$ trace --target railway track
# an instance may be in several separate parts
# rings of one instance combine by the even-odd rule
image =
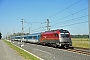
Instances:
[[[64,50],[70,52],[81,54],[85,55],[90,56],[90,52],[89,48],[85,48],[77,47],[70,47],[69,49],[61,48],[58,49]],[[56,47],[50,46],[47,47],[51,47],[55,48]]]
[[[90,56],[90,50],[87,48],[74,47],[74,49],[70,48],[71,49],[61,49],[64,50],[75,53],[81,54],[85,55]]]
[[[90,52],[89,48],[85,48],[77,47],[70,47],[69,49],[61,48],[58,49],[64,50],[70,52],[81,54],[85,55],[90,56]],[[51,47],[53,46],[49,46],[47,47]],[[54,46],[53,48],[55,48]]]

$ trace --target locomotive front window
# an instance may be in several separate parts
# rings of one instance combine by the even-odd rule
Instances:
[[[66,38],[64,37],[68,38],[70,36],[67,34],[61,34],[61,37]]]
[[[60,30],[60,33],[69,33],[68,30]]]

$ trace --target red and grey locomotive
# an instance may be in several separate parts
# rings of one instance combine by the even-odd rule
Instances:
[[[47,31],[42,33],[41,32],[41,37],[40,42],[44,44],[49,44],[55,46],[53,47],[58,47],[56,46],[61,47],[65,47],[66,48],[72,46],[72,43],[69,31],[68,30],[58,29],[56,30]]]

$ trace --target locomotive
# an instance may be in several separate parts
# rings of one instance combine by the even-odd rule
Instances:
[[[58,29],[57,30],[45,31],[46,32],[37,33],[26,35],[23,36],[23,38],[22,40],[22,36],[15,36],[15,38],[13,39],[12,37],[12,40],[19,40],[21,39],[22,41],[34,43],[46,45],[53,45],[55,47],[61,47],[70,48],[68,47],[72,46],[72,40],[71,42],[70,32],[68,30]],[[20,38],[20,39],[17,39],[17,37]]]
[[[65,47],[66,48],[72,46],[72,43],[69,31],[68,30],[58,29],[59,30],[55,30],[47,31],[42,33],[41,36],[40,42],[43,43],[53,45],[54,47],[58,47],[56,46],[61,47]]]

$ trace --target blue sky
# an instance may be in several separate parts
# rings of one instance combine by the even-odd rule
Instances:
[[[22,20],[20,19],[24,19],[27,23],[24,23],[24,31],[25,33],[28,32],[29,27],[31,31],[29,32],[34,33],[44,31],[46,30],[46,23],[45,23],[47,19],[49,19],[51,28],[50,26],[51,31],[53,29],[65,29],[69,30],[71,34],[89,34],[88,31],[88,22],[85,21],[88,21],[88,0],[0,0],[0,30],[4,37],[8,34],[12,34],[13,32],[18,33],[16,32],[21,32],[21,28],[22,26],[20,21]],[[79,3],[76,3],[77,2]],[[83,22],[85,23],[82,23]]]

